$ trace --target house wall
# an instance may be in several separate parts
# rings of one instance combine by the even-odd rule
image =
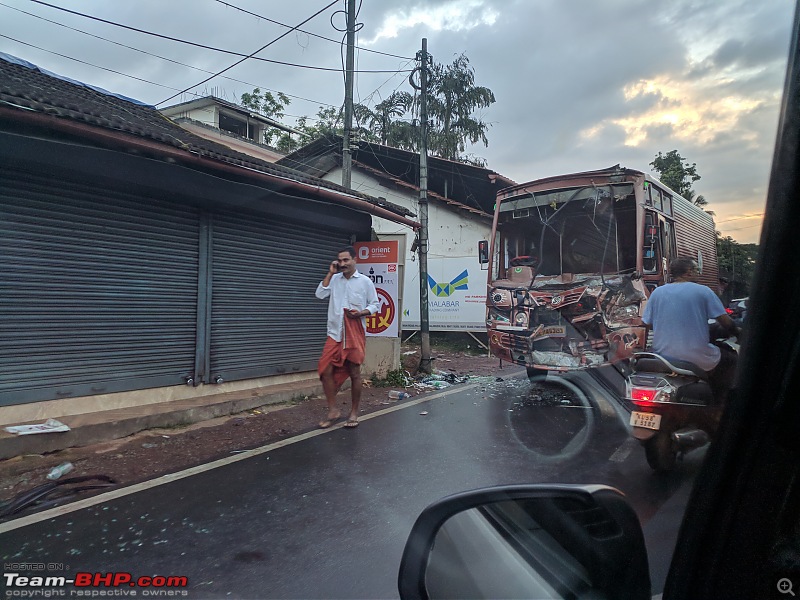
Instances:
[[[178,124],[183,128],[201,137],[224,145],[234,150],[265,161],[273,163],[283,157],[283,154],[234,136],[218,129],[210,129],[201,125],[187,121],[179,121]]]
[[[428,212],[429,230],[428,273],[441,287],[429,290],[429,307],[430,329],[434,331],[485,331],[486,270],[482,269],[477,258],[478,241],[489,239],[492,220],[451,206],[435,199],[430,199]],[[405,269],[403,291],[404,299],[401,327],[406,330],[419,330],[419,307],[420,287],[417,254],[410,251],[416,234],[411,230],[380,218],[373,218],[373,228],[379,236],[398,235],[405,237]],[[418,191],[390,188],[383,184],[381,180],[356,168],[352,173],[353,190],[383,198],[419,214]],[[324,179],[341,184],[341,169],[333,169]],[[445,287],[452,282],[459,283],[460,290]],[[466,281],[458,276],[467,271]]]
[[[182,111],[176,114],[170,114],[169,117],[173,119],[182,118],[187,118],[204,124],[211,127],[218,128],[219,126],[219,114],[218,107],[210,104],[209,106]]]

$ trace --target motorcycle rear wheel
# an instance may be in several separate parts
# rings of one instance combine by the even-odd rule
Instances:
[[[668,472],[673,470],[675,466],[678,452],[675,448],[669,432],[661,431],[645,442],[644,448],[647,461],[649,466],[656,472]]]

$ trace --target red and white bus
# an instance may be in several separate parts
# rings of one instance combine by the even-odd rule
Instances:
[[[507,188],[498,193],[490,242],[482,242],[479,248],[480,262],[488,265],[487,328],[492,353],[503,360],[527,366],[530,374],[550,370],[564,371],[617,362],[645,346],[641,317],[649,291],[669,280],[668,264],[674,257],[696,258],[701,270],[700,282],[717,291],[719,284],[713,217],[646,173],[617,166],[606,169],[545,178]]]

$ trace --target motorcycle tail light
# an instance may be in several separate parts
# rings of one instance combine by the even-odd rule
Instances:
[[[633,403],[640,406],[653,406],[658,390],[652,388],[632,387],[630,396]]]

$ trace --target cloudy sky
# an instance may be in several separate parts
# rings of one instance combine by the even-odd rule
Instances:
[[[696,166],[702,178],[693,187],[708,200],[721,232],[743,243],[758,241],[779,112],[793,10],[789,0],[495,0],[361,0],[355,100],[372,106],[396,89],[412,91],[406,78],[424,36],[436,62],[449,62],[464,52],[475,69],[477,83],[491,88],[498,100],[480,116],[491,125],[488,148],[476,145],[471,152],[486,159],[490,168],[519,182],[570,172],[620,165],[646,171],[657,152],[675,149]],[[312,68],[248,60],[198,87],[198,83],[240,60],[236,56],[150,35],[70,13],[30,0],[0,0],[0,49],[47,69],[160,107],[210,93],[234,101],[257,86],[291,95],[288,116],[315,115],[320,106],[343,104],[342,45],[345,0],[326,8],[329,0],[124,0],[47,0],[49,4],[152,33],[248,55],[289,31],[272,20],[294,27],[321,10],[319,15],[258,53],[258,57]]]

